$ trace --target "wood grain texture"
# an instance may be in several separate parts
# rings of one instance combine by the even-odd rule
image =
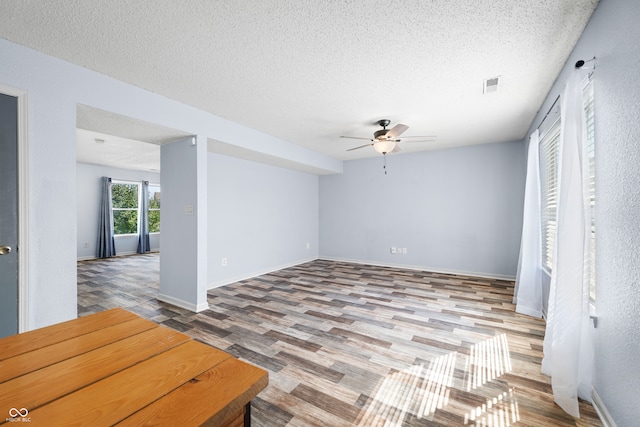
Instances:
[[[43,368],[23,375],[17,375],[11,380],[0,383],[0,413],[8,413],[10,408],[19,405],[33,411],[37,408],[51,402],[58,397],[66,395],[139,363],[176,346],[189,341],[189,337],[174,331],[169,331],[165,328],[157,327],[144,332]],[[46,387],[41,386],[46,383]]]
[[[0,360],[6,359],[63,341],[66,336],[70,333],[77,335],[87,334],[106,327],[130,320],[136,319],[136,315],[125,310],[119,309],[114,311],[103,312],[97,317],[84,318],[79,322],[70,321],[59,323],[45,330],[39,329],[12,336],[2,340],[0,344]]]
[[[222,351],[213,351],[209,346],[193,341],[189,341],[180,345],[93,384],[87,386],[82,389],[56,400],[54,404],[48,404],[29,412],[30,417],[35,420],[45,420],[50,425],[74,425],[80,418],[86,425],[97,426],[111,426],[175,389],[230,356]]]
[[[0,382],[4,382],[18,375],[23,375],[65,360],[74,355],[85,353],[103,346],[113,341],[115,337],[126,338],[157,327],[156,323],[140,318],[130,320],[86,334],[76,338],[47,346],[0,361]]]
[[[602,426],[591,404],[580,401],[581,419],[570,418],[553,401],[549,378],[540,373],[545,322],[516,313],[512,302],[514,282],[473,277],[317,260],[208,291],[210,310],[196,314],[157,301],[159,277],[158,255],[143,255],[99,261],[78,262],[78,312],[86,314],[114,306],[126,307],[146,318],[171,327],[269,371],[269,384],[252,403],[253,426],[320,426],[537,426]]]
[[[250,398],[265,388],[268,382],[268,374],[264,370],[242,362],[233,358],[228,358],[215,367],[199,375],[185,385],[161,398],[119,423],[118,426],[136,426],[152,424],[173,426],[174,425],[200,425],[205,424],[215,426],[234,424],[238,417],[243,418],[245,404]],[[216,413],[215,417],[210,417],[211,411]]]

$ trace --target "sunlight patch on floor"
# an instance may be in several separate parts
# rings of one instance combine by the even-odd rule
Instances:
[[[467,371],[469,373],[467,387],[467,392],[480,387],[492,380],[499,377],[505,373],[511,372],[512,368],[510,358],[506,333],[497,336],[480,342],[473,345],[470,349]]]
[[[480,395],[480,389],[486,384],[512,370],[507,337],[504,333],[489,339],[481,341],[471,346],[468,356],[453,352],[436,358],[428,364],[413,365],[401,371],[388,374],[380,385],[368,406],[362,410],[358,418],[358,426],[374,426],[397,427],[404,425],[407,415],[418,419],[428,418],[439,409],[444,409],[449,403],[450,391],[454,384],[454,372],[458,361],[464,368],[464,379],[458,379],[458,389]],[[514,392],[511,388],[498,396],[486,399],[486,403],[471,410],[464,416],[465,424],[481,426],[497,426],[508,427],[519,420],[518,405]]]
[[[486,403],[465,414],[465,420],[464,424],[486,427],[508,427],[516,423],[520,420],[518,405],[513,389],[510,389],[491,399],[488,399]]]

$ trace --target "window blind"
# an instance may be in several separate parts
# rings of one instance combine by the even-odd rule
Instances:
[[[592,81],[587,78],[583,93],[587,135],[585,151],[587,158],[589,202],[589,207],[591,216],[590,233],[590,249],[589,253],[590,257],[590,300],[595,303],[595,258],[596,254],[595,247],[595,178],[595,128],[594,105],[594,90]]]
[[[552,267],[553,252],[556,233],[556,217],[558,189],[557,187],[558,177],[557,169],[559,153],[560,133],[561,122],[558,116],[551,124],[544,134],[540,137],[540,163],[541,207],[542,253],[542,263],[544,268],[550,272]]]
[[[552,267],[553,253],[557,229],[556,224],[558,169],[561,122],[559,113],[553,112],[553,119],[541,135],[540,142],[540,170],[541,200],[542,260],[543,266],[550,274]],[[588,174],[588,192],[589,208],[591,212],[589,261],[590,267],[590,299],[595,302],[595,136],[594,93],[592,80],[586,79],[583,93],[587,138],[583,153],[586,154],[585,164]]]

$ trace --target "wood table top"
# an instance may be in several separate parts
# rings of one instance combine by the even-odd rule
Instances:
[[[117,308],[44,328],[0,339],[0,423],[30,422],[34,425],[131,425],[221,425],[240,410],[268,384],[268,372],[239,360],[224,352],[194,340],[186,335],[144,319],[123,309]]]

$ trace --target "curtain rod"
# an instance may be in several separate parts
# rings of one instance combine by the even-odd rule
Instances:
[[[554,107],[560,98],[560,95],[558,95],[549,109],[544,117],[536,128],[537,129],[539,129]],[[578,69],[582,67],[587,62],[592,62],[596,60],[596,59],[595,55],[593,58],[585,61],[586,60],[578,60],[575,64],[575,68]],[[589,79],[590,78],[592,74],[596,64],[594,63],[592,70],[588,75]]]
[[[543,118],[539,124],[536,128],[537,129],[539,129],[542,125],[543,123],[549,115],[552,110],[553,109],[560,98],[560,95],[558,95],[549,109],[546,114]]]

